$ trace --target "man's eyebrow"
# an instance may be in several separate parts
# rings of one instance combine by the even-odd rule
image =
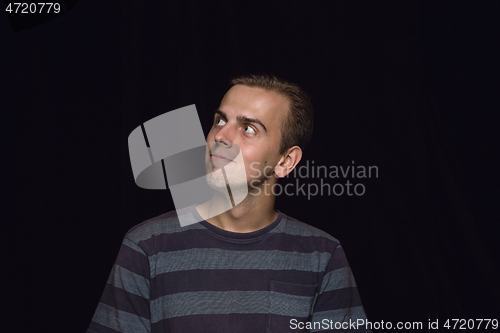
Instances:
[[[250,118],[245,116],[239,116],[236,118],[237,122],[243,122],[254,123],[259,124],[267,133],[267,129],[265,125],[259,120],[254,118]],[[218,109],[215,112],[215,114],[219,114],[220,115],[224,118],[227,119],[227,115],[222,111]]]

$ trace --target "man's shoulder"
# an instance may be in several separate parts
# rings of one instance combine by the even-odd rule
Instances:
[[[189,208],[178,210],[173,210],[147,220],[134,226],[126,233],[125,237],[137,243],[141,241],[144,241],[156,235],[179,233],[195,229],[204,229],[204,227],[197,223],[182,227],[179,221],[179,216],[192,214]]]
[[[328,233],[313,226],[290,216],[283,214],[284,218],[278,227],[273,230],[272,232],[284,233],[285,234],[310,238],[314,241],[319,239],[339,245],[340,244],[339,240],[332,236]]]

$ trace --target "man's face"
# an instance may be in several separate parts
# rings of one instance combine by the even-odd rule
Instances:
[[[210,164],[206,166],[214,170],[226,165],[225,169],[229,171],[233,164],[215,155],[227,156],[234,155],[235,148],[239,147],[243,158],[246,172],[246,184],[252,184],[257,185],[263,182],[266,176],[271,176],[274,168],[280,159],[279,152],[282,134],[281,125],[288,113],[289,105],[287,98],[274,92],[242,85],[234,85],[224,96],[217,111],[215,112],[213,125],[207,137],[207,141],[210,157]],[[223,179],[219,179],[220,185],[224,184]]]

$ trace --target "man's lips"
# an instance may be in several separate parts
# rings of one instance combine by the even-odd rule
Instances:
[[[230,163],[234,161],[229,159],[228,159],[219,155],[210,155],[210,159],[213,163],[214,162],[218,164],[222,164],[225,165]]]
[[[233,160],[226,158],[222,156],[215,154],[211,154],[213,155],[210,155],[211,160],[214,161],[227,162],[225,163],[233,162]]]

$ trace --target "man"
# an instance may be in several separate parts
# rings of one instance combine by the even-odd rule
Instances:
[[[313,118],[312,107],[306,94],[297,86],[271,76],[252,75],[233,79],[231,88],[227,91],[215,113],[214,123],[207,137],[209,157],[207,161],[209,185],[218,190],[211,201],[176,212],[170,212],[137,225],[127,233],[88,332],[171,332],[258,333],[328,331],[341,329],[354,332],[367,331],[358,323],[366,318],[354,280],[342,248],[337,240],[324,232],[294,219],[274,209],[275,198],[273,191],[265,190],[292,171],[302,158],[302,152],[312,136]],[[226,187],[233,161],[229,153],[234,147],[238,147],[245,165],[246,179],[231,188],[235,191],[245,186],[249,193],[242,201],[231,209],[214,216],[213,208],[223,196],[221,191]],[[178,215],[185,215],[201,222],[180,228]],[[216,173],[224,167],[228,174]]]

